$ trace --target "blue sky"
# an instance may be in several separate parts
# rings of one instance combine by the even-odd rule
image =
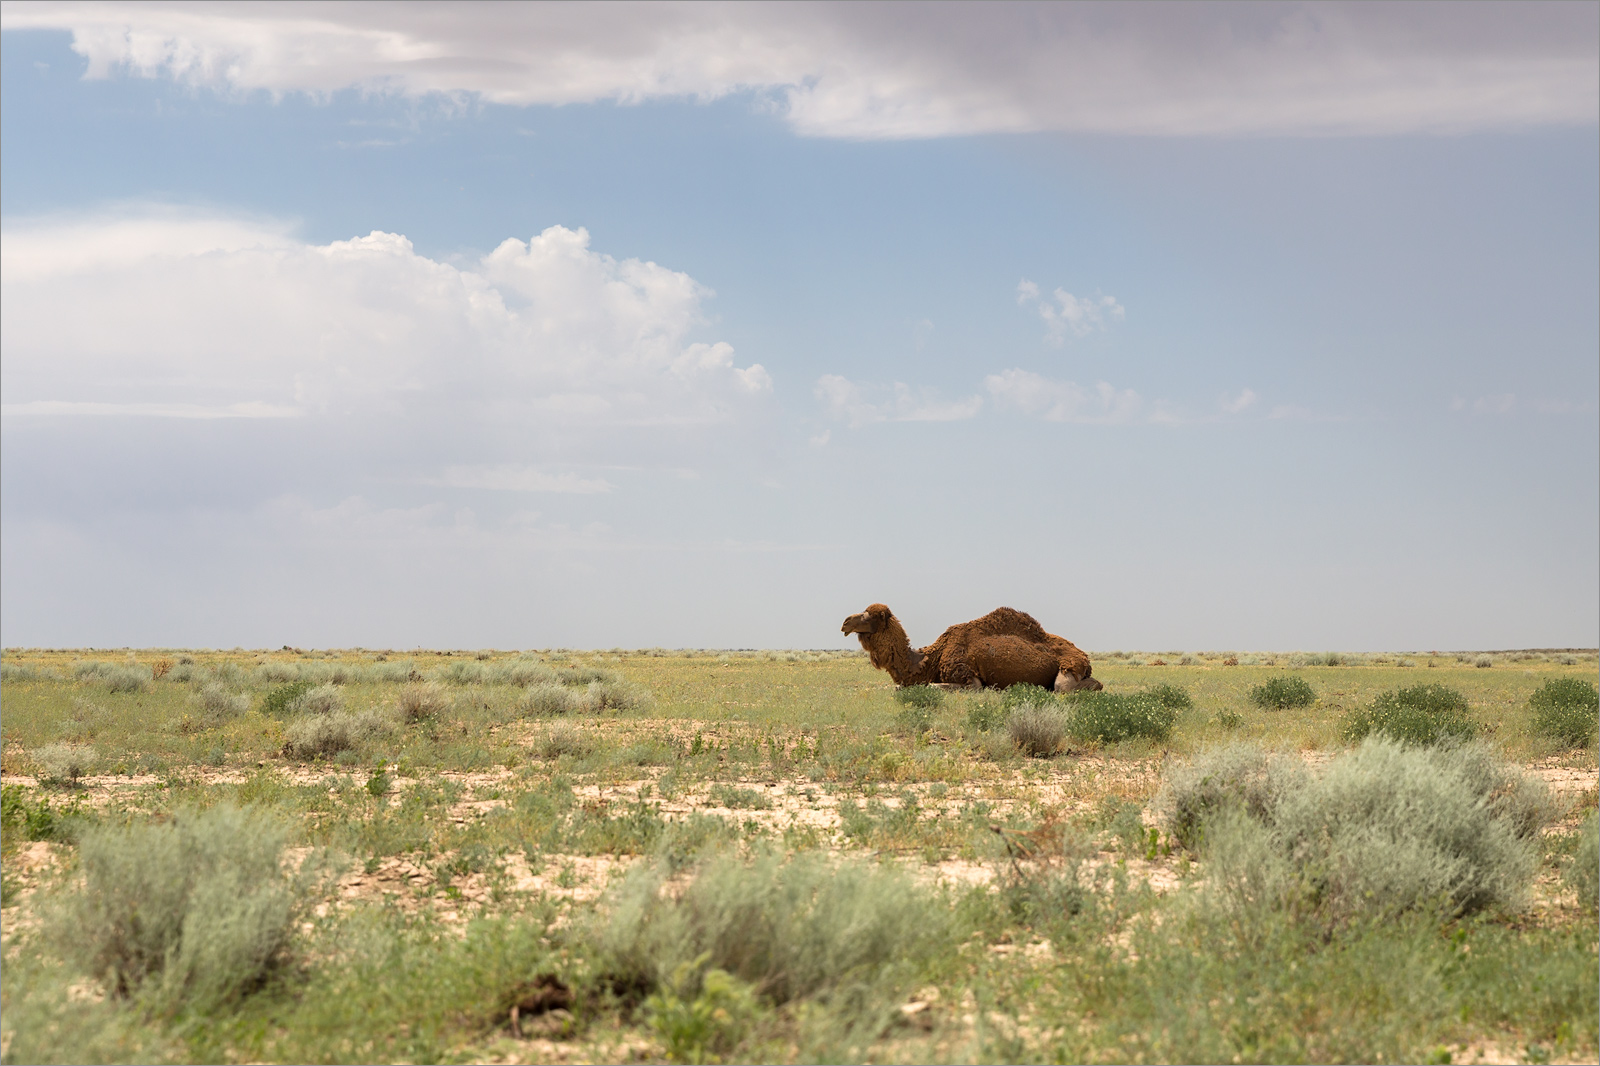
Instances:
[[[5,234],[0,482],[0,624],[5,645],[836,646],[843,615],[887,601],[919,640],[1004,602],[1088,648],[1434,649],[1593,645],[1600,641],[1600,474],[1595,7],[1478,7],[1436,19],[1410,7],[522,7],[237,7],[7,5],[0,40],[0,212]]]

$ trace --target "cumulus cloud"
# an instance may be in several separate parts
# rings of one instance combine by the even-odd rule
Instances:
[[[1059,287],[1054,290],[1052,299],[1041,298],[1039,287],[1036,283],[1023,278],[1017,286],[1017,301],[1019,306],[1034,305],[1046,326],[1046,341],[1060,347],[1069,332],[1073,337],[1083,337],[1094,331],[1103,330],[1108,319],[1120,321],[1125,318],[1125,310],[1114,297],[1107,295],[1079,298]]]
[[[905,138],[1043,130],[1150,135],[1379,135],[1594,123],[1600,110],[1600,68],[1593,45],[1600,23],[1594,4],[1520,2],[1464,5],[1313,2],[1274,4],[817,4],[399,4],[41,3],[5,5],[3,26],[68,29],[93,78],[120,71],[228,90],[326,93],[348,88],[409,95],[450,94],[516,105],[685,98],[704,100],[753,92],[804,135],[858,138]]]
[[[1015,409],[1027,415],[1058,422],[1101,423],[1120,423],[1134,421],[1143,411],[1143,400],[1131,389],[1118,389],[1103,381],[1091,388],[1080,386],[1074,382],[1050,379],[1036,373],[1014,367],[986,377],[984,383],[997,407]]]
[[[771,378],[759,364],[738,368],[730,345],[691,340],[710,290],[686,274],[636,259],[619,260],[592,249],[586,230],[552,226],[528,241],[508,239],[479,262],[463,267],[420,256],[404,236],[381,232],[321,246],[290,241],[279,229],[157,216],[93,224],[8,224],[4,236],[4,381],[8,415],[135,414],[156,417],[269,417],[322,412],[470,411],[477,421],[643,425],[719,422],[771,390]]]
[[[856,427],[879,422],[944,422],[971,419],[981,411],[983,399],[977,395],[954,401],[941,400],[928,389],[914,390],[899,381],[888,387],[861,384],[837,375],[825,375],[817,381],[815,393],[830,417]],[[825,433],[820,439],[814,438],[813,443],[826,444]]]

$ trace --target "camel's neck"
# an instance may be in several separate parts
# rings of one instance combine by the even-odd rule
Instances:
[[[891,617],[890,623],[876,633],[859,635],[874,667],[886,670],[898,686],[924,684],[931,680],[931,673],[937,669],[937,662],[919,650],[912,647],[902,626]]]

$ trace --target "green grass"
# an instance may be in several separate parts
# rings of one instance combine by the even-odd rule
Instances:
[[[857,653],[693,653],[179,652],[6,652],[3,659],[4,1011],[10,1061],[352,1061],[526,1059],[541,1046],[512,1038],[506,1011],[522,989],[553,979],[573,989],[572,1018],[547,1025],[569,1058],[824,1060],[1424,1060],[1480,1040],[1530,1056],[1592,1057],[1596,1049],[1591,820],[1570,816],[1528,856],[1502,855],[1509,890],[1456,909],[1301,906],[1248,907],[1206,889],[1211,826],[1230,811],[1287,810],[1281,794],[1308,787],[1245,756],[1206,754],[1230,743],[1281,749],[1283,763],[1320,780],[1347,756],[1346,723],[1390,694],[1428,684],[1458,691],[1497,756],[1593,772],[1594,746],[1565,747],[1540,720],[1550,693],[1592,683],[1594,655],[1493,656],[1492,670],[1452,656],[1184,654],[1096,656],[1103,693],[897,691]],[[287,939],[208,935],[215,943],[271,943],[270,966],[201,968],[246,979],[147,978],[123,998],[82,998],[108,978],[48,917],[81,906],[92,839],[135,840],[214,810],[272,825],[293,861],[324,847],[344,871],[344,888],[315,887]],[[1492,798],[1495,824],[1532,825],[1538,804],[1485,769],[1466,784]],[[77,784],[36,784],[52,745],[92,746],[99,761]],[[1031,703],[1061,731],[1038,759],[1018,755],[1009,723]],[[1260,707],[1250,695],[1292,666],[1316,697],[1302,706]],[[1431,787],[1416,786],[1430,841],[1466,832]],[[1273,840],[1233,842],[1240,884],[1271,871]],[[330,746],[289,741],[349,719],[383,724]],[[125,899],[158,897],[153,874],[118,878]],[[1540,908],[1521,909],[1516,887],[1535,873]],[[114,941],[99,921],[77,923],[83,944]],[[239,832],[240,842],[269,843],[273,833]],[[1410,779],[1375,770],[1365,782]],[[1186,810],[1187,830],[1161,812]],[[203,898],[247,900],[244,889]]]

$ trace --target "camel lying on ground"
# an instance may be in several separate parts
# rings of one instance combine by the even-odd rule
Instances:
[[[1046,632],[1032,616],[1008,607],[1001,607],[975,620],[949,627],[935,642],[919,650],[913,648],[903,627],[885,604],[872,604],[862,613],[846,617],[840,631],[857,634],[874,667],[888,671],[897,686],[936,684],[967,688],[1003,688],[1024,682],[1060,692],[1102,689],[1101,683],[1092,677],[1089,657],[1069,641]]]

